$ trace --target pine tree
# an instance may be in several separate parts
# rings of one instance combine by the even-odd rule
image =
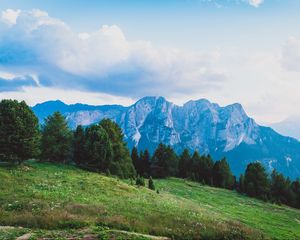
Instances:
[[[2,100],[0,103],[0,160],[6,161],[12,163],[20,163],[30,158],[37,157],[39,153],[40,135],[37,116],[35,116],[33,112],[24,101],[20,102],[13,100]]]
[[[109,139],[110,140],[113,152],[113,158],[111,162],[109,167],[110,171],[113,175],[116,175],[125,178],[134,177],[136,173],[135,169],[133,165],[129,150],[128,150],[126,142],[124,141],[124,137],[121,129],[116,123],[109,119],[104,119],[100,122],[100,126],[105,130],[108,135]]]
[[[201,156],[198,166],[198,174],[200,179],[198,180],[205,183],[206,184],[210,185],[212,182],[212,171],[214,163],[213,162],[210,156],[211,155],[206,156]]]
[[[177,175],[178,163],[178,158],[176,154],[172,148],[161,143],[162,144],[159,144],[152,157],[151,174],[156,177],[162,177],[162,178],[170,176],[175,176]]]
[[[86,129],[85,138],[85,155],[86,153],[85,159],[86,157],[85,164],[90,168],[92,168],[99,171],[106,172],[110,167],[113,157],[113,151],[111,142],[107,133],[103,128],[103,127],[98,124],[94,124],[96,125],[92,125]]]
[[[71,159],[72,141],[72,133],[67,124],[65,119],[59,112],[55,112],[50,116],[45,119],[45,123],[42,128],[42,143],[41,147],[42,153],[41,152],[42,159],[46,161],[57,162],[65,163]]]
[[[147,148],[140,156],[141,164],[141,175],[145,177],[148,177],[150,174],[150,154]]]
[[[274,201],[277,203],[289,204],[291,203],[293,198],[293,194],[291,186],[291,183],[288,178],[287,180],[282,174],[279,173],[274,169],[271,175],[271,179],[270,192],[273,202]]]
[[[155,190],[155,187],[154,182],[151,176],[150,177],[148,183],[148,188],[152,190]]]
[[[300,209],[300,180],[298,177],[296,180],[292,182],[291,187],[293,194],[293,198],[292,203],[291,205],[295,207]]]
[[[239,179],[238,186],[238,190],[240,193],[244,193],[245,191],[244,180],[244,176],[245,175],[241,174]]]
[[[191,157],[190,162],[188,168],[188,174],[190,178],[194,181],[200,181],[199,172],[199,165],[201,157],[197,150],[193,154],[192,159]]]
[[[73,156],[74,162],[78,165],[83,165],[87,159],[86,143],[85,136],[85,131],[84,129],[80,124],[76,129],[74,133],[73,142]]]
[[[213,167],[213,182],[216,187],[226,188],[228,189],[232,189],[234,184],[234,178],[229,166],[229,165],[225,158],[224,158],[220,161],[216,161]]]
[[[260,162],[255,162],[255,163],[251,163],[247,166],[244,179],[245,191],[246,194],[252,197],[256,197],[261,199],[266,200],[269,198],[269,188],[270,182],[269,184],[268,176],[265,169]]]
[[[138,175],[136,179],[136,185],[139,186],[145,186],[145,183],[144,178],[139,175]]]
[[[131,152],[131,156],[132,162],[135,168],[136,172],[140,175],[141,175],[141,161],[140,157],[138,153],[138,151],[136,147],[133,147],[132,151]]]
[[[191,159],[191,157],[188,150],[186,149],[185,148],[181,155],[179,159],[178,168],[178,176],[181,178],[186,178],[188,175],[188,166]]]

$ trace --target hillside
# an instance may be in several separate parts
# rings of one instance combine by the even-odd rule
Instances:
[[[45,117],[59,110],[66,118],[70,127],[74,129],[78,125],[89,125],[98,122],[104,118],[109,118],[115,121],[122,129],[126,142],[131,149],[134,145],[140,150],[148,149],[152,154],[160,142],[172,146],[178,154],[186,148],[192,152],[196,150],[203,154],[209,154],[215,159],[227,158],[234,174],[239,176],[250,162],[260,161],[270,173],[274,169],[295,180],[300,174],[300,142],[293,138],[280,135],[272,129],[258,125],[255,120],[248,116],[241,105],[237,103],[226,106],[220,106],[205,99],[190,101],[181,106],[176,105],[161,97],[144,97],[132,105],[127,107],[115,105],[92,106],[83,104],[67,105],[59,101],[50,101],[36,105],[32,109],[42,124]]]
[[[53,237],[63,239],[77,236],[79,240],[85,235],[93,234],[103,239],[155,239],[149,236],[133,234],[131,232],[169,237],[176,239],[300,239],[300,211],[288,207],[275,205],[248,198],[230,191],[205,186],[195,183],[174,178],[154,181],[159,190],[159,194],[146,188],[139,188],[127,182],[95,173],[87,172],[70,166],[31,162],[27,162],[25,166],[9,169],[0,167],[0,226],[21,226],[25,228],[0,227],[0,239],[15,239],[16,236],[31,232],[33,239],[40,237]]]

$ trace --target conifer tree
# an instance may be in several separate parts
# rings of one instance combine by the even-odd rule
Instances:
[[[133,177],[135,176],[136,172],[134,167],[132,161],[129,150],[128,150],[126,142],[124,141],[124,137],[121,129],[116,123],[109,119],[104,119],[100,122],[100,126],[105,130],[108,135],[109,139],[111,143],[113,154],[113,158],[111,162],[109,167],[110,171],[113,175],[115,175],[126,178]]]
[[[145,149],[143,153],[140,155],[141,165],[141,175],[145,177],[148,177],[150,174],[150,154],[148,150],[149,149]]]
[[[239,179],[238,186],[238,190],[240,193],[244,193],[245,191],[244,180],[244,176],[245,175],[241,174]]]
[[[213,182],[216,187],[226,188],[228,189],[232,189],[234,184],[234,178],[229,166],[229,165],[225,158],[224,158],[220,161],[216,161],[213,167]]]
[[[252,197],[256,197],[261,199],[266,200],[269,198],[269,183],[268,176],[265,169],[261,163],[257,162],[253,163],[249,163],[247,167],[245,173],[244,181],[245,189],[245,193]]]
[[[162,178],[170,176],[176,176],[178,167],[178,158],[176,154],[172,148],[161,143],[162,144],[159,144],[152,157],[151,174],[155,176],[156,177],[162,177]]]
[[[191,158],[191,157],[188,150],[186,149],[184,149],[184,150],[180,156],[178,166],[178,176],[182,178],[186,178],[188,175],[188,168]]]
[[[72,141],[72,133],[66,122],[65,118],[62,116],[60,112],[56,112],[49,116],[45,119],[45,123],[42,128],[42,142],[41,149],[42,151],[41,156],[43,160],[54,162],[58,162],[65,163],[71,159]]]
[[[189,166],[188,168],[189,176],[193,181],[197,181],[199,182],[200,180],[199,173],[198,169],[199,171],[199,164],[201,156],[200,155],[197,150],[193,154],[192,158],[190,160]]]
[[[86,143],[85,136],[85,132],[84,128],[80,125],[78,125],[74,133],[73,142],[73,156],[74,162],[78,165],[83,165],[87,159]]]
[[[141,175],[141,159],[138,153],[138,151],[136,147],[133,147],[132,151],[131,152],[131,156],[132,162],[135,168],[136,172],[140,175]]]
[[[37,157],[39,153],[40,135],[38,123],[38,119],[30,108],[24,101],[20,102],[13,100],[2,100],[0,103],[0,160],[6,161],[12,163],[20,163],[30,158]]]
[[[291,186],[291,182],[283,176],[284,175],[279,173],[274,169],[271,175],[271,179],[270,192],[273,202],[274,201],[278,203],[289,204],[291,203],[293,198],[293,194]]]
[[[212,182],[212,172],[214,163],[213,162],[210,156],[210,155],[206,156],[201,156],[199,163],[197,168],[199,177],[199,181],[203,182],[206,184],[210,185]]]
[[[152,190],[155,190],[155,187],[154,182],[151,176],[150,177],[148,183],[148,188]]]
[[[298,177],[296,180],[292,182],[291,187],[294,196],[292,202],[292,206],[293,206],[300,209],[300,180]]]
[[[113,157],[113,151],[111,142],[107,133],[103,128],[103,127],[98,124],[97,124],[89,126],[86,130],[85,137],[85,149],[86,157],[85,164],[89,167],[99,171],[105,172],[110,169],[110,165],[112,161]]]
[[[139,186],[145,186],[145,183],[144,178],[139,175],[138,175],[136,179],[136,185]]]

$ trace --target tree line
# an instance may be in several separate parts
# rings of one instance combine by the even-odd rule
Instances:
[[[137,148],[133,147],[131,154],[127,146],[121,128],[114,122],[108,119],[104,119],[98,123],[85,127],[79,125],[74,132],[69,128],[66,120],[58,111],[46,118],[44,123],[41,127],[36,116],[24,101],[20,102],[13,100],[1,100],[0,105],[0,160],[12,163],[20,163],[31,158],[37,158],[43,161],[62,163],[74,163],[78,166],[88,170],[110,174],[125,178],[135,178],[137,185],[145,186],[144,178],[150,178],[148,185],[150,189],[155,189],[152,177],[156,178],[177,177],[199,182],[206,185],[234,190],[252,197],[300,208],[300,179],[293,181],[274,170],[270,176],[259,162],[250,163],[243,174],[237,180],[232,173],[229,165],[225,158],[215,162],[210,155],[201,155],[196,151],[191,153],[186,149],[178,156],[172,147],[163,144],[159,144],[152,156],[147,149],[139,152]]]

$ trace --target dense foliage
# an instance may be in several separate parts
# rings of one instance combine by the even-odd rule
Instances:
[[[233,175],[226,159],[224,158],[219,161],[213,161],[210,155],[201,155],[196,151],[191,155],[187,149],[184,150],[180,156],[177,156],[170,146],[167,146],[161,143],[159,144],[150,161],[147,161],[150,170],[145,174],[142,166],[146,163],[143,161],[144,153],[148,150],[141,151],[139,156],[137,148],[133,148],[131,155],[134,160],[134,165],[138,174],[142,176],[152,176],[158,178],[164,178],[172,176],[176,176],[181,178],[185,178],[202,183],[203,184],[226,189],[235,190],[243,194],[266,201],[270,201],[280,204],[284,204],[299,208],[300,206],[300,182],[298,179],[292,182],[281,174],[275,171],[269,176],[262,164],[258,162],[252,163],[248,165],[244,174],[241,174],[238,182]]]
[[[135,169],[132,163],[132,160],[130,156],[130,152],[125,141],[124,142],[124,137],[121,128],[114,122],[109,119],[103,119],[99,124],[106,132],[109,138],[113,154],[112,158],[109,164],[109,169],[111,174],[126,178],[134,176],[136,173]]]
[[[39,131],[38,120],[31,109],[27,105],[24,101],[20,102],[13,100],[2,100],[0,103],[0,160],[5,161],[12,163],[20,163],[30,158],[36,157],[39,152],[39,144],[40,136]]]
[[[245,193],[252,197],[257,197],[263,199],[263,200],[268,199],[269,190],[269,186],[270,184],[268,180],[268,176],[265,169],[259,162],[254,162],[256,163],[249,163],[247,167],[245,172],[244,183]]]
[[[72,154],[72,133],[70,128],[69,128],[65,119],[60,112],[56,112],[49,116],[45,119],[45,123],[42,128],[41,151],[41,156],[42,160],[54,162],[60,162],[65,163],[71,160]]]
[[[160,143],[154,153],[151,161],[150,170],[152,176],[162,178],[171,176],[175,176],[177,175],[178,167],[178,158],[176,154],[172,148],[161,143]]]
[[[108,119],[104,119],[99,124],[95,124],[85,128],[85,129],[81,126],[77,127],[74,133],[73,147],[74,149],[74,160],[77,165],[93,171],[108,172],[119,177],[126,178],[135,176],[135,171],[129,151],[124,141],[122,132],[118,125]]]

